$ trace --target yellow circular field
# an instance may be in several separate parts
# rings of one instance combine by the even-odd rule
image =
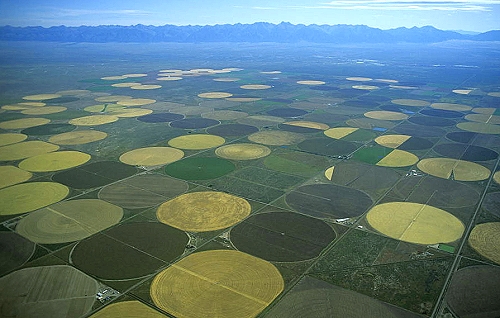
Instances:
[[[156,306],[178,317],[197,317],[240,318],[255,317],[273,301],[284,290],[284,282],[282,276],[275,266],[268,262],[242,252],[229,250],[212,250],[191,254],[163,271],[156,276],[151,284],[150,295]]]
[[[490,170],[483,166],[473,162],[447,158],[428,158],[420,161],[417,165],[419,169],[428,174],[445,179],[449,179],[451,178],[458,181],[478,181],[487,179],[490,175]]]
[[[117,101],[118,106],[119,105],[126,106],[140,106],[152,104],[156,102],[156,100],[155,99],[137,98],[132,98],[128,99],[125,99]]]
[[[133,99],[132,98],[131,96],[121,95],[111,95],[109,96],[102,96],[95,99],[96,101],[101,102],[116,102],[129,99]]]
[[[456,111],[469,111],[473,108],[471,106],[463,105],[463,104],[443,103],[433,103],[429,106],[435,109],[447,110]]]
[[[111,76],[101,77],[101,80],[119,80],[126,79],[126,77],[122,75],[118,75],[120,76]]]
[[[147,115],[153,113],[153,110],[149,109],[137,108],[126,108],[128,109],[124,109],[111,112],[112,115],[122,118],[126,118],[137,117]]]
[[[302,81],[297,81],[297,84],[306,85],[322,85],[327,84],[323,81],[315,80],[300,80]]]
[[[172,147],[189,150],[197,150],[208,149],[220,146],[225,143],[225,139],[219,136],[214,135],[202,134],[193,134],[189,135],[185,135],[173,138],[167,143]]]
[[[84,110],[88,112],[95,113],[107,113],[121,110],[126,109],[126,107],[121,105],[113,104],[97,104],[99,105],[94,105],[85,107]]]
[[[472,109],[472,112],[476,113],[481,114],[493,115],[497,109],[492,107],[477,107]]]
[[[74,131],[60,134],[49,137],[49,142],[60,145],[77,145],[84,144],[96,141],[101,140],[107,137],[107,133],[95,130],[82,130],[78,131]]]
[[[15,111],[22,110],[32,109],[33,107],[25,105],[21,105],[17,104],[15,105],[5,105],[0,108],[3,110],[11,110]]]
[[[12,215],[19,214],[36,210],[60,201],[66,197],[69,193],[69,189],[65,186],[61,184],[53,182],[33,182],[29,183],[26,183],[14,185],[0,190],[0,216],[5,215]]]
[[[134,86],[139,85],[141,85],[141,83],[135,82],[125,82],[121,83],[116,83],[111,85],[112,87],[125,88]]]
[[[468,241],[469,245],[478,253],[484,257],[500,265],[500,222],[490,222],[476,225],[471,232]]]
[[[216,155],[223,158],[227,159],[238,160],[251,160],[261,158],[266,156],[270,154],[271,150],[267,147],[262,145],[246,143],[240,143],[236,144],[231,144],[220,147],[215,150]]]
[[[82,165],[91,159],[91,155],[77,151],[57,151],[52,153],[43,154],[35,156],[25,159],[18,164],[19,168],[28,171],[35,172],[39,172],[58,171],[63,170]]]
[[[461,238],[465,228],[463,223],[457,218],[451,214],[438,208],[423,204],[407,202],[391,202],[377,205],[370,210],[366,216],[368,223],[376,230],[385,235],[402,241],[419,244],[427,244],[448,243],[453,242]]]
[[[378,86],[368,85],[353,85],[352,88],[362,90],[375,90],[380,88]]]
[[[347,77],[346,80],[353,81],[372,81],[372,78],[362,77]]]
[[[23,110],[22,109],[21,113],[27,115],[43,115],[57,113],[67,110],[67,108],[62,106],[47,106],[45,107],[35,108]]]
[[[248,136],[248,139],[253,142],[268,145],[278,146],[296,144],[301,142],[306,139],[303,135],[296,133],[285,131],[259,131]]]
[[[325,135],[331,138],[335,139],[339,139],[343,138],[352,133],[358,130],[360,128],[344,127],[334,127],[336,128],[331,128],[325,131],[324,132]]]
[[[430,103],[426,101],[422,100],[408,99],[397,99],[390,101],[394,104],[405,106],[422,107],[431,105],[430,104]]]
[[[385,120],[397,121],[404,120],[408,118],[408,115],[402,113],[390,111],[369,111],[364,114],[365,117],[376,119]]]
[[[215,99],[231,97],[233,94],[228,93],[224,92],[206,92],[208,93],[204,93],[198,94],[198,97],[202,98]]]
[[[500,116],[496,115],[488,114],[481,114],[475,113],[477,114],[469,114],[465,116],[465,119],[475,122],[490,124],[500,124]]]
[[[324,174],[327,179],[331,181],[332,180],[335,169],[335,166],[332,166],[325,170]]]
[[[46,105],[46,103],[40,102],[21,102],[16,105],[18,105],[34,107],[42,107]]]
[[[78,199],[74,200],[60,202],[36,211],[21,219],[15,229],[17,233],[29,239],[30,241],[41,244],[56,244],[77,241],[90,236],[116,224],[123,218],[123,209],[117,206],[102,200],[96,199]]]
[[[263,90],[271,88],[271,86],[270,85],[254,84],[246,84],[248,85],[244,85],[240,86],[240,88],[250,90]]]
[[[25,140],[28,136],[24,134],[18,133],[3,133],[5,134],[0,134],[0,146],[3,146],[17,143]]]
[[[132,74],[127,74],[121,75],[127,78],[134,78],[145,77],[148,75],[144,73],[130,73]]]
[[[400,146],[409,139],[412,137],[408,135],[383,135],[383,136],[376,137],[374,141],[379,145],[394,149]]]
[[[109,115],[89,115],[91,116],[87,116],[76,118],[75,118],[69,121],[69,123],[78,126],[95,126],[115,122],[119,119],[117,116]]]
[[[55,94],[38,94],[34,95],[31,95],[25,96],[21,99],[32,101],[38,101],[52,99],[61,97],[63,95]]]
[[[463,95],[467,95],[473,91],[472,89],[455,89],[457,90],[452,90],[452,92],[458,94]]]
[[[0,184],[0,188],[4,188],[16,184],[29,180],[32,177],[32,173],[18,168],[14,166],[0,166],[0,177],[1,175]]]
[[[125,153],[120,156],[119,160],[126,164],[140,166],[152,166],[168,164],[181,159],[184,155],[184,152],[181,150],[169,147],[148,147],[146,148],[141,148],[130,151]]]
[[[228,78],[215,78],[212,80],[219,82],[235,82],[241,80],[238,78],[232,78],[226,77]]]
[[[59,146],[51,144],[46,142],[40,141],[27,141],[18,143],[4,146],[0,147],[0,161],[6,161],[17,160],[55,151],[59,149]]]
[[[175,81],[182,80],[183,78],[179,76],[161,76],[163,77],[159,77],[155,80],[162,81]]]
[[[500,171],[497,171],[493,176],[493,180],[498,184],[500,184]]]
[[[166,202],[159,206],[157,212],[157,218],[161,222],[185,231],[198,232],[214,231],[232,226],[242,220],[250,214],[251,210],[250,204],[244,199],[236,196],[221,192],[196,192],[184,194]]]
[[[418,162],[419,158],[415,155],[409,152],[397,149],[395,149],[375,164],[378,166],[393,167],[405,167],[413,165]]]
[[[162,87],[161,85],[152,85],[154,84],[145,85],[139,84],[141,85],[134,85],[130,87],[131,89],[138,90],[149,90],[158,89]]]
[[[112,303],[96,313],[90,316],[89,318],[139,318],[137,317],[146,318],[165,318],[168,317],[137,300],[130,301],[124,301]]]
[[[327,124],[315,122],[305,121],[292,121],[288,122],[284,122],[283,124],[300,127],[307,128],[322,130],[326,130],[330,128],[329,127]]]
[[[22,118],[24,119],[19,119],[1,122],[0,124],[0,128],[3,129],[22,129],[43,125],[49,123],[50,121],[49,119],[41,118]]]
[[[461,122],[456,125],[457,128],[467,131],[486,134],[500,134],[500,125],[496,125],[492,124],[476,122]]]

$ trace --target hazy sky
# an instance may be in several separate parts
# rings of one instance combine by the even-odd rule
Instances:
[[[469,1],[453,0],[449,1],[429,0],[416,1],[402,0],[259,0],[244,1],[240,0],[86,0],[79,1],[61,0],[0,0],[0,25],[29,26],[39,25],[45,27],[59,25],[75,26],[84,25],[106,25],[110,24],[129,25],[141,24],[150,25],[163,25],[167,24],[182,25],[203,25],[263,22],[279,23],[283,21],[299,24],[362,24],[383,29],[431,25],[441,29],[452,30],[485,31],[500,28],[500,0],[475,0]]]

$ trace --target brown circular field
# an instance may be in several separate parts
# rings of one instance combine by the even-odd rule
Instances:
[[[285,122],[285,119],[281,118],[282,117],[257,115],[255,116],[250,116],[240,119],[237,120],[238,123],[243,124],[259,127],[270,126],[276,126],[277,124]]]
[[[60,201],[66,197],[69,193],[69,189],[65,186],[61,184],[52,182],[32,182],[30,183],[26,183],[14,185],[0,190],[0,215],[10,215],[19,214],[32,211]]]
[[[106,280],[125,280],[143,277],[152,274],[160,268],[165,266],[183,254],[189,239],[185,232],[157,222],[131,222],[119,224],[104,232],[92,236],[79,242],[72,251],[70,259],[75,266],[87,273]]]
[[[122,99],[117,101],[118,106],[119,105],[126,106],[140,106],[152,104],[156,102],[156,100],[155,99],[139,98],[129,98],[125,99]]]
[[[119,119],[117,116],[109,115],[90,115],[92,116],[87,116],[76,118],[70,120],[69,123],[78,126],[94,126],[106,124],[110,123],[115,122]]]
[[[28,136],[24,134],[18,133],[2,133],[4,134],[0,134],[0,146],[4,146],[12,144],[18,143],[25,140]]]
[[[472,112],[480,114],[493,115],[497,112],[497,108],[489,107],[477,107],[472,109]]]
[[[273,86],[268,85],[256,84],[246,84],[248,85],[244,85],[240,86],[240,88],[250,90],[263,90],[271,88]]]
[[[476,225],[472,230],[469,237],[468,242],[471,247],[479,254],[484,257],[500,265],[500,222],[491,222],[489,223],[484,223]]]
[[[168,317],[163,314],[140,302],[136,300],[130,301],[123,301],[116,303],[112,303],[96,313],[90,316],[89,318],[135,318],[139,317],[144,318],[163,318]]]
[[[253,142],[262,144],[275,146],[296,144],[301,142],[306,139],[303,135],[296,133],[285,131],[272,131],[263,131],[257,132],[248,136],[248,139]]]
[[[246,143],[238,143],[236,144],[231,144],[220,147],[215,150],[216,155],[222,158],[233,160],[251,160],[261,158],[267,156],[271,153],[271,149],[265,146],[256,144]]]
[[[439,178],[432,176],[423,176],[421,177],[413,176],[410,178],[402,178],[392,190],[389,195],[399,201],[403,201],[421,203],[426,203],[430,205],[444,209],[449,208],[458,208],[476,205],[480,198],[479,192],[467,185],[451,180]]]
[[[80,199],[60,202],[36,211],[21,219],[16,227],[16,232],[33,242],[41,244],[56,244],[77,241],[90,236],[116,224],[123,218],[123,210],[119,207],[101,200],[93,199]]]
[[[211,99],[215,99],[231,97],[234,94],[223,92],[206,92],[208,93],[204,93],[198,94],[198,97],[203,98]]]
[[[31,95],[25,96],[21,99],[32,101],[39,101],[51,99],[58,98],[62,96],[63,95],[55,94],[37,94],[35,95]]]
[[[402,113],[390,111],[371,111],[366,113],[363,115],[369,118],[384,120],[398,121],[407,119],[408,115]]]
[[[214,135],[202,134],[191,134],[189,135],[185,135],[173,138],[174,139],[169,140],[168,144],[172,147],[188,150],[197,150],[208,149],[220,146],[225,143],[225,139],[219,136]]]
[[[181,159],[184,155],[184,152],[181,150],[169,147],[149,147],[145,148],[139,148],[125,153],[120,156],[119,160],[126,164],[140,166],[154,166],[167,164]]]
[[[188,190],[188,184],[184,181],[171,178],[163,175],[151,174],[143,174],[134,176],[113,184],[106,186],[100,190],[98,195],[100,199],[107,201],[122,207],[132,209],[149,207],[157,205]]]
[[[430,106],[435,109],[447,110],[452,111],[469,111],[473,108],[471,107],[466,105],[449,103],[432,103]]]
[[[327,84],[323,81],[315,80],[300,80],[302,81],[297,81],[297,84],[306,85],[322,85]]]
[[[330,226],[320,220],[302,215],[297,213],[285,212],[273,212],[269,213],[258,214],[250,217],[243,222],[235,226],[230,233],[230,237],[231,241],[236,248],[241,251],[270,261],[285,262],[301,261],[317,257],[325,247],[335,239],[336,235]]]
[[[59,149],[59,146],[51,144],[46,142],[36,140],[34,141],[27,141],[9,145],[0,147],[0,161],[9,161],[22,159],[38,155],[55,151]]]
[[[5,165],[7,166],[0,166],[0,175],[2,178],[0,181],[0,189],[29,180],[32,176],[32,173],[18,168],[14,166]]]
[[[490,175],[490,170],[485,167],[475,163],[456,159],[444,158],[430,158],[426,159],[422,159],[417,165],[418,168],[424,172],[434,176],[446,179],[452,178],[453,180],[462,181],[478,181],[487,179]]]
[[[197,192],[184,194],[176,198],[162,204],[157,211],[157,217],[161,222],[182,230],[194,232],[202,232],[218,230],[234,225],[249,215],[251,211],[251,207],[248,201],[239,197],[221,192]]]
[[[60,145],[79,145],[101,140],[107,137],[107,133],[95,130],[80,130],[78,131],[73,131],[52,136],[49,138],[49,142]]]
[[[79,317],[84,316],[90,312],[95,301],[96,294],[99,288],[99,283],[91,277],[76,269],[70,266],[64,265],[56,265],[52,266],[44,266],[27,268],[21,269],[0,278],[0,284],[3,288],[0,289],[0,306],[2,309],[2,317]]]
[[[428,106],[431,104],[428,102],[423,100],[407,99],[396,99],[391,101],[394,104],[405,106],[422,107]]]
[[[461,238],[465,228],[463,223],[453,215],[443,210],[429,205],[409,202],[391,202],[377,205],[370,210],[366,216],[368,223],[376,230],[388,236],[402,241],[419,244],[427,244],[448,243],[453,242]]]
[[[35,156],[25,159],[19,163],[18,167],[26,171],[37,172],[41,172],[58,171],[67,169],[82,165],[91,159],[91,156],[85,153],[80,152],[76,151],[57,151],[53,152],[39,155]]]
[[[496,125],[492,124],[476,122],[461,122],[456,125],[457,128],[467,131],[486,134],[500,134],[500,125]]]
[[[364,213],[372,204],[371,198],[365,193],[361,191],[337,185],[329,184],[313,184],[299,187],[288,194],[285,199],[287,204],[295,210],[302,213],[315,217],[332,219],[356,217]]]
[[[230,318],[239,317],[255,317],[275,299],[284,290],[284,281],[279,272],[271,263],[238,251],[226,250],[215,250],[192,254],[166,269],[156,276],[151,285],[150,294],[152,299],[156,306],[178,317],[226,317]]]
[[[0,231],[0,275],[2,275],[21,266],[31,258],[34,253],[36,248],[35,244],[11,231]]]
[[[0,123],[0,128],[2,129],[9,130],[24,129],[37,126],[44,125],[50,122],[50,120],[49,119],[41,118],[21,118],[23,119],[18,119],[6,121]]]
[[[500,317],[500,269],[497,267],[482,265],[465,267],[456,272],[453,276],[445,297],[446,302],[454,314],[458,317]]]
[[[153,110],[149,109],[135,108],[126,108],[128,109],[124,109],[115,111],[109,113],[120,118],[129,118],[143,116],[153,113]]]
[[[248,113],[243,112],[239,111],[225,110],[220,110],[218,111],[209,112],[201,114],[204,119],[205,118],[217,120],[233,120],[243,118],[248,116]]]

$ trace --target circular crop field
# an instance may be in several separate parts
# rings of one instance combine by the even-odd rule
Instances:
[[[18,165],[21,169],[32,172],[41,172],[58,171],[67,169],[82,165],[91,159],[90,155],[81,152],[75,151],[56,151],[31,157],[23,160]]]
[[[451,132],[447,134],[446,133],[446,138],[452,141],[467,144],[473,141],[478,135],[477,133],[471,132],[461,131],[459,132]]]
[[[39,136],[37,135],[50,135],[64,133],[69,132],[77,128],[76,127],[76,126],[68,124],[47,124],[45,125],[37,126],[25,129],[21,132],[24,134],[31,135]]]
[[[445,103],[434,103],[430,105],[430,106],[435,109],[450,111],[458,111],[456,112],[465,111],[463,112],[469,111],[473,108],[472,107],[465,105],[461,104]]]
[[[126,164],[140,166],[154,166],[167,164],[181,159],[184,155],[183,151],[175,148],[167,147],[148,147],[146,148],[141,148],[129,151],[121,155],[119,159],[122,162]]]
[[[350,154],[356,150],[358,146],[352,142],[341,140],[337,140],[329,138],[315,138],[313,139],[308,139],[298,144],[298,148],[304,151],[315,154],[330,156],[346,155]]]
[[[54,204],[47,208],[40,209],[21,219],[16,227],[16,232],[34,242],[40,244],[55,244],[76,241],[88,237],[118,223],[123,218],[123,210],[119,207],[101,200],[93,199],[80,199],[61,202]]]
[[[0,190],[0,216],[7,215],[12,215],[30,212],[60,201],[66,197],[69,193],[69,189],[65,186],[61,184],[52,182],[32,182],[30,183],[26,183],[14,185]]]
[[[165,172],[169,175],[173,177],[185,180],[205,180],[218,178],[231,172],[235,169],[235,165],[230,161],[225,159],[209,157],[194,157],[184,159],[168,165],[165,168]]]
[[[20,118],[22,119],[17,119],[6,121],[1,122],[0,124],[0,128],[3,129],[7,130],[12,129],[12,130],[17,129],[24,129],[32,127],[44,125],[49,123],[50,121],[49,119],[41,118]]]
[[[500,217],[500,192],[491,192],[486,195],[484,199],[482,204],[482,208],[488,212],[498,217]]]
[[[22,114],[29,115],[45,115],[62,112],[66,110],[67,110],[67,108],[62,106],[45,106],[47,107],[36,108],[26,109],[21,111]]]
[[[213,126],[220,124],[221,123],[217,120],[210,119],[204,118],[187,118],[189,119],[184,119],[176,121],[170,122],[170,126],[175,128],[190,129],[198,129],[205,128]]]
[[[109,115],[89,115],[91,116],[86,116],[73,119],[70,120],[69,123],[70,124],[78,126],[94,126],[106,124],[118,121],[119,118],[117,116]]]
[[[409,202],[391,202],[377,205],[370,210],[366,216],[368,223],[376,230],[387,236],[403,241],[418,244],[426,244],[449,243],[460,239],[465,229],[463,223],[453,215],[443,210],[429,205]]]
[[[409,123],[403,123],[395,127],[394,126],[394,131],[400,134],[410,135],[411,136],[427,138],[428,137],[441,137],[447,132],[441,128],[437,127],[428,126],[423,129],[422,126]]]
[[[489,223],[484,223],[476,225],[472,230],[469,237],[468,242],[471,247],[479,254],[484,257],[500,265],[500,222],[491,222]]]
[[[215,111],[204,113],[201,115],[204,119],[205,118],[217,120],[233,120],[246,117],[248,116],[248,113],[243,112],[239,111],[225,110],[217,110],[219,111]]]
[[[356,118],[350,119],[346,121],[346,124],[352,127],[354,127],[366,129],[378,129],[382,128],[383,130],[390,129],[391,129],[396,126],[396,123],[395,123],[391,121],[371,118],[363,117],[365,118]]]
[[[237,120],[238,123],[248,125],[259,127],[271,126],[275,126],[278,124],[285,122],[285,119],[284,119],[280,117],[272,116],[268,116],[257,115],[253,116],[250,116],[240,119]]]
[[[24,134],[18,133],[2,133],[4,134],[0,134],[0,146],[4,146],[21,142],[25,140],[28,136]]]
[[[188,150],[199,150],[208,149],[220,146],[225,143],[225,139],[219,136],[214,135],[202,134],[193,134],[189,135],[185,135],[173,138],[174,139],[169,140],[168,144],[172,147]]]
[[[0,275],[1,275],[17,268],[22,265],[26,262],[31,258],[35,251],[36,245],[32,242],[15,233],[8,231],[0,231]]]
[[[126,106],[140,106],[152,104],[156,102],[156,100],[155,99],[139,98],[125,98],[127,99],[122,99],[117,101],[118,106],[119,105]]]
[[[297,117],[302,116],[308,113],[307,111],[301,109],[284,107],[285,108],[277,108],[269,111],[266,113],[272,116],[273,116],[289,118],[293,118]]]
[[[498,158],[498,153],[490,149],[478,146],[469,145],[461,144],[439,144],[432,149],[437,152],[437,153],[446,157],[470,161],[486,161],[493,160]]]
[[[405,106],[419,107],[423,107],[428,106],[431,104],[428,102],[423,100],[407,99],[397,99],[390,101],[394,104]]]
[[[78,243],[74,248],[70,256],[73,264],[78,268],[92,275],[109,280],[119,280],[139,278],[152,273],[174,260],[182,254],[188,241],[188,236],[183,232],[164,224],[152,222],[132,222],[121,224],[110,229],[103,234],[97,234]]]
[[[154,174],[140,174],[104,187],[100,190],[98,195],[100,199],[104,200],[122,207],[132,209],[149,207],[157,205],[188,190],[188,184],[181,180],[177,180],[166,176]]]
[[[218,135],[224,137],[231,137],[248,135],[260,130],[257,127],[249,125],[239,124],[226,124],[224,125],[220,125],[207,129],[207,132],[211,134]]]
[[[248,85],[244,85],[240,86],[240,88],[250,90],[263,90],[271,88],[273,86],[268,85],[256,84],[246,84]]]
[[[408,119],[408,115],[399,112],[389,111],[372,111],[364,113],[364,116],[369,118],[382,120],[399,121],[403,120]]]
[[[0,161],[9,161],[22,159],[39,155],[55,151],[59,149],[59,146],[49,143],[41,141],[36,140],[34,141],[29,141],[21,142],[0,147]]]
[[[462,130],[478,133],[487,134],[500,134],[500,125],[496,125],[492,124],[476,122],[461,122],[456,125],[456,127]]]
[[[458,181],[478,181],[487,179],[490,175],[490,170],[485,167],[475,163],[456,159],[444,158],[426,158],[417,163],[417,167],[424,172],[434,176],[446,179],[450,179],[451,178]]]
[[[325,83],[324,81],[314,80],[300,80],[302,81],[297,81],[297,84],[306,85],[324,85]]]
[[[135,318],[139,317],[146,318],[165,318],[165,315],[136,300],[130,301],[124,301],[112,303],[96,313],[90,316],[90,318]]]
[[[446,294],[445,300],[455,315],[459,317],[496,317],[500,316],[500,269],[496,267],[483,265],[472,266],[461,269],[454,274]]]
[[[84,316],[90,312],[94,303],[96,294],[99,288],[98,282],[91,277],[70,266],[62,265],[56,265],[52,266],[45,266],[26,268],[18,270],[0,278],[0,285],[3,287],[0,290],[0,305],[2,308],[2,316],[9,317],[40,317],[41,313],[46,317],[60,317],[61,315],[69,317],[79,317]]]
[[[234,94],[223,92],[206,92],[208,93],[204,93],[198,94],[198,97],[203,98],[212,99],[227,98],[232,96]]]
[[[231,144],[220,147],[215,150],[216,155],[222,158],[233,160],[252,160],[261,158],[267,156],[271,153],[271,149],[265,146],[256,144],[246,143],[238,143],[236,144]]]
[[[46,94],[40,94],[24,96],[22,99],[30,101],[39,101],[57,98],[61,97],[63,95],[58,94],[54,94],[48,93]]]
[[[421,113],[421,114],[429,116],[447,118],[459,118],[464,116],[464,114],[460,112],[451,110],[435,109],[425,109],[419,112]]]
[[[438,117],[424,116],[414,117],[416,116],[409,118],[408,121],[418,125],[426,126],[443,127],[451,126],[455,125],[455,121],[445,118]]]
[[[418,137],[414,137],[407,135],[383,135],[375,138],[375,142],[380,145],[386,147],[395,149],[406,150],[406,151],[411,150],[419,150],[428,149],[432,147],[433,143],[426,139]]]
[[[289,212],[273,212],[269,213],[258,214],[250,217],[243,222],[235,226],[230,233],[230,237],[231,241],[238,250],[270,261],[285,262],[301,261],[317,257],[325,247],[335,239],[336,235],[332,228],[323,221],[298,214]]]
[[[370,197],[365,193],[361,191],[337,185],[329,184],[313,184],[299,187],[288,194],[285,199],[287,204],[296,211],[315,217],[331,219],[356,217],[364,213],[373,203]]]
[[[331,128],[324,131],[324,134],[329,137],[335,139],[342,139],[345,141],[366,141],[371,140],[377,136],[375,132],[369,130],[357,128],[349,127],[337,127],[335,128]]]
[[[146,115],[136,118],[140,121],[148,123],[153,123],[170,122],[183,119],[184,115],[172,113],[154,113]]]
[[[360,149],[354,153],[353,157],[358,160],[368,163],[373,164],[380,166],[391,167],[403,167],[410,166],[418,162],[418,157],[411,153],[403,150],[395,149],[379,146],[374,146],[370,147],[365,147]]]
[[[474,205],[479,201],[480,195],[476,190],[465,184],[446,179],[439,178],[432,176],[423,176],[419,177],[413,176],[414,177],[401,179],[390,193],[390,196],[395,198],[399,201],[404,201],[420,203],[426,203],[433,206],[445,209],[448,208],[455,208],[466,207]]]
[[[211,231],[226,228],[239,222],[249,215],[251,211],[251,207],[248,201],[239,197],[221,192],[209,192],[197,192],[185,194],[164,203],[157,209],[157,217],[161,222],[186,231],[199,232]]]
[[[179,317],[243,317],[255,317],[275,299],[284,290],[284,281],[279,272],[271,263],[238,251],[226,250],[215,250],[191,254],[160,273],[155,277],[151,285],[150,294],[154,304],[163,310]]]
[[[300,134],[292,132],[284,131],[261,131],[250,135],[248,139],[253,142],[262,144],[275,146],[296,144],[305,140],[305,137]]]
[[[465,116],[465,119],[475,122],[491,124],[500,124],[500,116],[496,115],[486,114],[469,114]]]
[[[0,181],[0,188],[4,188],[13,185],[29,180],[32,176],[32,173],[18,168],[14,166],[10,166],[6,165],[7,166],[0,166],[0,175],[3,177]]]
[[[87,189],[99,187],[122,179],[133,175],[138,172],[136,168],[119,162],[109,161],[104,161],[102,162],[97,162],[82,166],[58,173],[52,176],[52,180],[76,189]]]

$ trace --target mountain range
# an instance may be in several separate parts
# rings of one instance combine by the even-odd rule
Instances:
[[[251,24],[233,24],[198,26],[177,26],[173,25],[155,26],[140,25],[128,26],[109,25],[72,27],[62,26],[57,26],[46,28],[38,26],[34,27],[24,27],[0,26],[0,41],[41,41],[64,42],[89,42],[93,43],[114,42],[254,42],[271,42],[292,43],[301,42],[324,43],[395,43],[399,42],[420,43],[431,43],[452,40],[500,41],[500,29],[478,34],[464,34],[452,31],[443,31],[430,26],[383,30],[362,25],[296,25],[285,22],[278,24],[261,22]]]

